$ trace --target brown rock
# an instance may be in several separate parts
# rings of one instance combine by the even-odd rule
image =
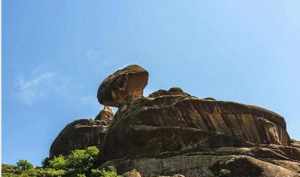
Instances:
[[[168,176],[156,176],[159,177],[186,177],[184,175],[178,174],[174,174],[176,175]]]
[[[149,97],[153,98],[163,96],[177,96],[175,95],[180,96],[190,96],[190,95],[186,93],[180,88],[176,87],[173,87],[168,90],[165,90],[161,89],[152,93],[147,97]]]
[[[73,122],[69,124],[61,131],[52,144],[50,150],[50,157],[61,155],[65,155],[69,154],[72,150],[85,148],[89,146],[96,146],[102,148],[103,143],[104,141],[104,137],[107,130],[107,126],[105,126],[103,122],[85,119],[81,119]]]
[[[109,125],[112,121],[113,117],[113,113],[111,108],[107,106],[104,106],[103,111],[102,109],[96,117],[95,120],[101,121],[105,124],[103,125]]]
[[[300,141],[292,140],[291,145],[295,147],[300,148]]]
[[[300,173],[300,159],[294,159],[293,155],[289,156],[284,153],[281,149],[289,146],[275,145],[277,146],[269,145],[261,147],[260,146],[254,147],[223,147],[212,149],[198,150],[197,152],[185,153],[169,156],[165,155],[160,157],[155,157],[123,159],[119,159],[106,162],[101,166],[114,165],[120,172],[135,168],[145,177],[160,176],[160,177],[167,176],[172,176],[175,174],[181,174],[187,177],[264,177],[273,177],[277,176],[292,177],[299,177]]]
[[[143,96],[143,88],[147,85],[148,79],[148,72],[143,68],[137,65],[130,65],[126,67],[117,71],[111,75],[106,78],[101,84],[98,90],[97,96],[99,103],[108,106],[112,106],[119,107],[124,104],[130,101],[134,100]]]
[[[125,157],[158,156],[162,154],[169,154],[181,152],[196,151],[202,148],[208,148],[228,146],[252,146],[260,144],[270,144],[289,145],[290,141],[286,128],[285,121],[281,116],[277,114],[262,108],[232,102],[214,101],[201,100],[193,97],[180,94],[170,95],[162,94],[154,96],[152,93],[151,98],[142,98],[135,101],[126,107],[119,110],[115,116],[115,120],[112,125],[107,135],[104,148],[104,152],[106,159],[111,159]]]
[[[140,173],[140,171],[139,173],[136,169],[132,169],[134,170],[131,170],[127,172],[122,175],[124,177],[142,177]]]
[[[221,160],[217,162],[211,167],[211,171],[213,172],[215,176],[222,177],[274,177],[278,176],[287,177],[295,177],[299,175],[296,172],[268,162],[256,159],[252,157],[246,156],[235,156],[237,157],[233,157],[230,159],[225,161]]]

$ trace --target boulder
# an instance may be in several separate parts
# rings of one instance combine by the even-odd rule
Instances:
[[[104,107],[99,113],[96,117],[95,120],[102,121],[104,125],[109,125],[112,121],[114,115],[112,109],[110,107],[106,106],[104,106]]]
[[[163,154],[172,154],[195,151],[202,149],[231,146],[242,147],[255,146],[261,144],[267,144],[290,145],[290,139],[286,129],[285,121],[282,116],[268,110],[254,106],[231,102],[205,100],[190,96],[187,94],[171,94],[170,91],[163,92],[159,91],[150,95],[136,100],[120,108],[116,114],[106,137],[104,147],[104,155],[106,160],[127,157],[154,157]]]
[[[111,75],[106,78],[101,84],[98,89],[97,96],[99,103],[104,105],[109,106],[119,107],[130,101],[134,100],[143,96],[143,90],[147,84],[148,80],[148,72],[143,68],[137,65],[130,65],[126,67],[117,71]]]
[[[91,120],[85,119],[81,119],[73,122],[69,124],[61,131],[52,144],[50,148],[50,158],[60,155],[65,155],[69,154],[72,150],[85,148],[89,146],[96,146],[102,148],[102,147],[107,129],[106,122],[94,120],[90,119]]]

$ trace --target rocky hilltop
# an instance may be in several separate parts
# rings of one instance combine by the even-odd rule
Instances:
[[[106,78],[99,87],[97,95],[100,104],[104,105],[104,109],[92,120],[84,119],[75,121],[65,127],[55,140],[50,149],[50,157],[69,153],[72,149],[83,148],[93,145],[103,149],[103,154],[99,159],[99,166],[103,167],[113,165],[125,176],[138,177],[166,176],[207,177],[291,177],[300,176],[300,143],[291,139],[288,134],[284,118],[278,114],[260,107],[233,102],[219,101],[212,98],[197,98],[177,87],[173,87],[167,90],[159,90],[152,93],[148,96],[143,96],[143,91],[148,82],[149,73],[143,68],[137,65],[131,65],[117,71]],[[110,106],[117,107],[117,111],[114,115]]]

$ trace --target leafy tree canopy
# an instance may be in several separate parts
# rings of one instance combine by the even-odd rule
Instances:
[[[95,167],[95,163],[96,159],[100,154],[99,148],[92,146],[85,149],[80,149],[74,150],[68,155],[64,156],[60,155],[51,159],[47,158],[43,161],[43,167],[38,167],[34,168],[33,165],[26,160],[21,160],[17,162],[16,166],[10,165],[2,165],[2,173],[3,177],[122,177],[117,175],[117,171],[114,167],[110,167],[105,169],[100,169]]]

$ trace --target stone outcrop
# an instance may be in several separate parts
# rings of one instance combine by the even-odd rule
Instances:
[[[131,65],[117,71],[111,75],[106,78],[101,84],[98,90],[97,96],[99,103],[108,106],[120,107],[122,105],[130,101],[134,100],[143,96],[143,90],[147,84],[148,80],[148,72],[143,68],[137,65]]]
[[[50,150],[50,157],[61,155],[65,155],[69,154],[72,150],[85,148],[89,146],[96,146],[100,148],[102,148],[102,147],[104,140],[105,134],[107,130],[106,122],[90,120],[86,119],[81,119],[73,122],[69,124],[61,131],[52,144]]]
[[[102,109],[96,117],[95,120],[102,121],[104,125],[109,125],[112,121],[114,115],[112,109],[110,107],[106,106],[104,106],[103,111]]]
[[[157,157],[129,158],[116,159],[114,160],[105,162],[102,167],[110,165],[114,166],[122,173],[131,169],[137,169],[143,177],[162,176],[171,176],[175,174],[181,174],[187,177],[274,177],[278,176],[289,177],[299,177],[300,173],[300,157],[299,155],[300,149],[292,146],[274,145],[261,145],[253,147],[223,147],[199,150],[196,152],[190,152],[173,155],[164,155]]]
[[[50,150],[50,157],[61,155],[65,155],[69,154],[72,150],[85,148],[89,146],[96,146],[102,148],[107,130],[113,119],[113,113],[111,107],[105,106],[99,113],[94,120],[92,119],[83,119],[77,120],[69,124],[61,131],[52,144]]]
[[[175,95],[180,96],[190,96],[189,94],[185,92],[180,88],[176,87],[173,87],[168,90],[165,90],[161,89],[150,94],[148,97],[153,98],[159,97],[162,96],[177,96]]]
[[[202,99],[192,96],[176,86],[166,90],[161,89],[152,93],[147,97],[143,97],[143,90],[148,81],[148,72],[142,67],[135,65],[131,65],[117,71],[104,80],[100,86],[97,95],[99,102],[105,106],[94,121],[84,120],[76,121],[68,125],[58,136],[51,147],[50,156],[67,153],[74,149],[95,145],[104,150],[98,160],[99,168],[115,166],[120,174],[126,177],[249,177],[300,177],[300,142],[289,139],[284,118],[278,114],[260,107],[233,102],[220,101],[210,97]],[[114,116],[109,106],[119,107]]]
[[[290,141],[289,136],[286,130],[286,125],[284,120],[281,116],[277,114],[259,107],[230,102],[205,100],[183,94],[179,94],[163,93],[159,90],[159,94],[155,93],[151,94],[148,98],[140,98],[119,109],[109,130],[105,142],[104,151],[107,159],[121,158],[125,156],[129,157],[146,156],[157,156],[161,154],[166,154],[191,151],[196,151],[202,148],[210,148],[228,146],[254,146],[260,144],[270,144],[289,145]]]

